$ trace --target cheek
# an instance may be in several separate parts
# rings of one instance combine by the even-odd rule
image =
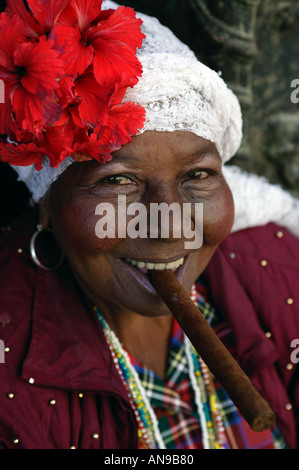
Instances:
[[[234,204],[232,194],[228,186],[227,185],[221,190],[221,194],[217,193],[211,200],[204,204],[204,241],[206,245],[213,246],[218,244],[228,236],[231,230],[234,219]]]
[[[100,216],[95,215],[96,203],[90,203],[74,201],[62,204],[60,212],[60,232],[59,236],[62,247],[67,254],[70,248],[78,253],[92,254],[109,251],[115,247],[120,241],[116,238],[105,238],[101,239],[96,236],[95,228]]]

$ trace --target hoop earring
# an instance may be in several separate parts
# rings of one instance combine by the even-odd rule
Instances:
[[[30,242],[30,252],[32,259],[36,265],[44,270],[49,271],[53,271],[59,268],[63,262],[65,258],[65,256],[62,250],[61,251],[61,255],[59,260],[57,264],[56,264],[52,267],[45,266],[39,259],[36,252],[35,243],[37,238],[42,232],[46,232],[53,233],[51,229],[45,228],[44,229],[42,225],[37,225],[37,230],[33,235]]]

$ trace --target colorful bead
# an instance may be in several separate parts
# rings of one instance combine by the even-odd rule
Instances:
[[[131,363],[129,357],[126,352],[122,347],[118,339],[96,307],[94,308],[103,328],[104,334],[117,370],[125,387],[138,424],[138,436],[140,448],[165,448],[159,429],[157,419],[153,410],[146,397],[146,394],[139,380],[137,373]],[[189,367],[190,378],[195,394],[200,421],[204,448],[209,448],[220,449],[224,448],[224,428],[217,403],[217,398],[211,375],[207,367],[195,350],[187,338],[185,336],[185,349]],[[191,297],[195,305],[198,298],[195,286],[193,286]]]

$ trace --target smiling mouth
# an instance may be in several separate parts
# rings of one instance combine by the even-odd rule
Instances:
[[[148,271],[153,270],[170,270],[174,271],[178,268],[184,263],[186,257],[182,257],[177,260],[165,263],[157,263],[147,262],[139,260],[134,260],[126,258],[125,261],[138,269],[142,272],[146,274]]]

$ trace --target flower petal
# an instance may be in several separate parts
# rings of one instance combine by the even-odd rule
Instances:
[[[113,133],[114,136],[113,143],[117,145],[124,145],[131,141],[131,136],[137,134],[142,128],[144,124],[145,120],[145,112],[144,108],[132,102],[128,102],[123,104],[114,106],[109,113],[110,117],[108,125],[113,129],[114,129],[118,132]]]
[[[42,160],[45,154],[44,149],[40,148],[34,143],[31,142],[27,144],[23,143],[18,145],[0,142],[0,161],[7,162],[12,165],[27,166],[33,164],[35,164],[37,170],[40,170],[42,166]]]
[[[75,81],[75,85],[76,95],[81,98],[78,108],[81,120],[84,126],[92,127],[93,128],[99,125],[103,125],[107,122],[108,116],[108,96],[109,90],[106,90],[105,87],[99,85],[91,73],[87,73],[79,77]]]
[[[44,132],[43,147],[48,157],[52,167],[56,167],[70,154],[68,153],[65,154],[65,149],[72,146],[73,140],[73,123],[70,119],[60,126],[54,126],[46,130],[45,134]]]
[[[124,97],[128,87],[128,84],[122,83],[117,83],[115,86],[114,92],[110,95],[109,108],[111,108],[116,105],[121,104],[122,101]]]
[[[56,47],[61,51],[60,57],[64,63],[65,72],[70,75],[74,75],[74,76],[83,74],[92,61],[94,53],[94,51],[91,45],[87,46],[84,45],[81,40],[82,39],[81,34],[76,28],[66,25],[57,25],[54,30]]]
[[[60,97],[60,101],[64,109],[65,108],[69,105],[69,104],[73,102],[75,98],[74,93],[74,82],[72,78],[68,76],[63,76],[59,81],[59,89],[55,90],[55,93]]]
[[[26,8],[23,1],[17,0],[7,0],[7,6],[5,10],[10,16],[17,15],[27,27],[30,31],[30,35],[36,37],[44,33],[42,26],[38,23],[31,13]]]
[[[38,22],[42,27],[45,32],[50,32],[53,27],[56,23],[61,12],[70,2],[72,0],[26,0],[29,6],[31,11]]]
[[[132,8],[121,6],[112,12],[108,18],[98,23],[96,27],[90,29],[90,30],[87,34],[87,39],[91,42],[99,38],[108,41],[113,41],[125,43],[136,53],[136,48],[140,48],[145,35],[141,31],[142,20],[136,17],[136,13]]]
[[[95,55],[93,65],[94,74],[97,81],[100,85],[105,85],[108,87],[113,87],[115,83],[126,82],[129,84],[133,79],[136,84],[135,78],[142,75],[142,67],[140,62],[132,50],[125,44],[121,42],[109,41],[99,39],[92,44],[95,50]]]
[[[43,111],[43,115],[42,120],[45,126],[52,126],[58,122],[62,117],[62,108],[58,101],[57,96],[56,98],[55,93],[53,93],[52,96],[45,96],[42,100]]]
[[[42,90],[49,92],[59,87],[58,78],[64,75],[63,63],[59,58],[59,53],[51,47],[53,43],[42,36],[38,43],[23,43],[17,48],[14,54],[15,64],[24,70],[24,76],[22,76],[21,81],[26,90],[32,93],[36,93]]]
[[[102,142],[96,134],[92,132],[90,136],[86,129],[80,129],[76,128],[73,132],[73,145],[66,146],[62,154],[64,158],[69,155],[75,160],[79,162],[87,161],[93,159],[100,161],[101,157],[100,156],[102,152]]]
[[[97,135],[93,132],[90,137],[85,131],[85,139],[79,139],[78,135],[73,138],[77,141],[73,145],[73,158],[75,157],[76,161],[86,161],[95,158],[97,159],[100,151],[100,147],[97,143]]]
[[[2,80],[4,84],[4,103],[0,103],[0,134],[6,134],[10,135],[11,131],[16,126],[13,116],[12,112],[13,110],[11,101],[11,97],[16,89],[18,84],[17,77],[13,74],[8,72],[0,66],[0,80]]]
[[[26,35],[28,32],[22,21],[16,16],[9,17],[6,13],[1,13],[0,18],[0,65],[8,69],[8,70],[15,71],[14,56],[14,52],[17,47],[26,40]]]
[[[66,7],[58,21],[63,24],[70,24],[74,26],[77,24],[81,33],[85,32],[88,27],[93,20],[100,14],[102,5],[102,0],[72,0],[68,7]],[[76,23],[74,23],[74,18],[76,19]]]
[[[37,95],[32,94],[28,92],[22,87],[18,87],[15,91],[13,99],[13,110],[16,117],[16,121],[19,123],[23,130],[27,130],[33,133],[37,133],[41,131],[43,127],[43,108],[41,100]]]

